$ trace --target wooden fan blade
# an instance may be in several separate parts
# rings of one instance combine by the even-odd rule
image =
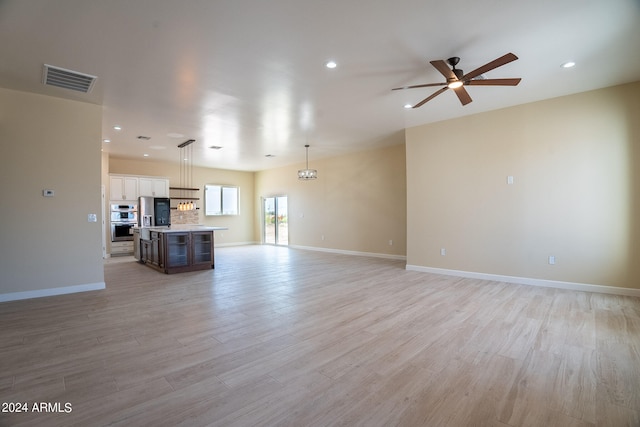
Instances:
[[[468,103],[472,102],[472,100],[470,96],[464,87],[465,86],[460,86],[460,87],[453,89],[463,106],[468,104]]]
[[[518,57],[512,53],[508,53],[499,58],[484,65],[470,72],[463,76],[462,80],[468,81],[478,76],[496,68],[518,59]]]
[[[434,61],[430,61],[430,62],[447,80],[448,81],[452,79],[457,81],[457,78],[453,72],[445,62],[446,61],[440,60],[436,60]]]
[[[391,89],[393,90],[400,90],[416,88],[429,87],[440,86],[444,86],[448,83],[432,83],[430,84],[423,84],[417,85],[407,86],[395,88]]]
[[[413,109],[418,108],[427,102],[446,91],[448,89],[450,89],[446,86],[445,86],[420,102],[412,107],[415,108]]]
[[[494,79],[474,80],[470,80],[465,84],[472,85],[486,85],[509,86],[514,86],[518,85],[522,78],[503,78],[501,79]]]

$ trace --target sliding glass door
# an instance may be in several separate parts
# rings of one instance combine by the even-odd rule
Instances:
[[[263,198],[263,242],[268,244],[283,245],[288,245],[288,217],[287,196],[278,196],[276,197],[267,197]]]

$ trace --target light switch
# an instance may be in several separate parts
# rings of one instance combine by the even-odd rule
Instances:
[[[97,222],[97,215],[95,214],[88,214],[88,222]]]

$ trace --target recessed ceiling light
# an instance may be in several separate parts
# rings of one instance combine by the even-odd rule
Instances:
[[[146,153],[144,153],[143,156],[145,157],[149,157],[150,155]]]
[[[411,109],[412,107],[412,105],[410,104],[405,104],[404,107],[406,109]]]
[[[109,139],[103,139],[103,142],[105,143],[109,143],[112,141]]]
[[[120,131],[122,129],[120,125],[116,125],[112,127],[114,128],[113,129],[117,131]]]
[[[337,67],[337,63],[335,61],[331,60],[326,63],[325,66],[330,69],[333,69]]]
[[[561,66],[564,68],[571,68],[575,66],[576,64],[575,62],[571,61],[561,64],[563,65]]]

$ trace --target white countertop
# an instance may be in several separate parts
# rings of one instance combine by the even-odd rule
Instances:
[[[149,227],[150,231],[165,232],[173,232],[208,231],[225,230],[229,229],[226,227],[220,227],[200,225],[188,224],[176,224],[169,227]]]
[[[141,238],[147,240],[149,239],[149,234],[151,231],[165,233],[189,232],[206,231],[228,230],[228,227],[209,226],[194,224],[177,224],[170,227],[146,227],[140,228],[141,234]]]

